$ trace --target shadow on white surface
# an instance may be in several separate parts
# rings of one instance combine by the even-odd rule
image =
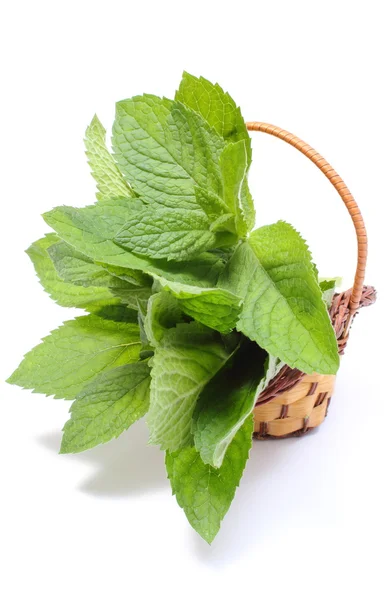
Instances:
[[[181,513],[180,526],[185,526],[188,540],[192,553],[198,561],[215,569],[223,569],[224,565],[237,562],[275,538],[279,530],[289,531],[289,535],[298,535],[303,529],[317,526],[318,530],[326,530],[336,521],[335,472],[326,462],[326,453],[324,447],[329,438],[329,429],[324,427],[303,437],[283,440],[254,441],[247,467],[233,503],[223,522],[218,535],[211,547],[191,529]],[[148,434],[145,422],[139,422],[116,440],[83,453],[72,455],[63,455],[61,459],[83,464],[93,469],[92,474],[81,480],[79,490],[93,497],[115,499],[140,496],[162,490],[169,494],[169,484],[165,471],[163,454],[158,448],[147,445]],[[53,432],[38,438],[38,443],[51,451],[59,452],[61,432]],[[175,502],[175,511],[182,511],[171,496],[170,502]]]
[[[148,433],[144,422],[139,422],[117,439],[82,453],[71,455],[61,455],[66,460],[90,464],[94,469],[94,473],[82,482],[79,489],[88,494],[101,497],[125,497],[133,495],[141,495],[149,491],[155,491],[156,489],[169,486],[165,471],[163,454],[156,448],[147,445]],[[62,434],[61,432],[53,432],[38,438],[38,442],[46,448],[57,453],[59,451]]]
[[[327,489],[333,490],[331,485],[327,488],[327,478],[334,477],[333,473],[327,473],[322,463],[317,460],[316,470],[309,455],[318,452],[321,441],[321,431],[316,430],[301,438],[291,438],[284,440],[255,441],[241,483],[229,512],[225,518],[218,536],[210,546],[193,533],[192,538],[194,552],[199,560],[216,568],[223,568],[225,563],[231,563],[243,558],[247,553],[256,551],[256,547],[270,541],[278,530],[285,528],[289,530],[289,535],[299,532],[313,523],[324,529],[331,526],[336,519],[335,512],[335,494],[327,494]],[[314,452],[310,446],[315,446]]]

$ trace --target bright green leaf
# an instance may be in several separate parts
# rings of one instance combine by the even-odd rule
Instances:
[[[114,240],[117,244],[137,254],[142,254],[154,259],[183,260],[190,259],[203,252],[219,246],[234,244],[238,240],[230,234],[224,233],[215,233],[210,230],[211,223],[208,217],[200,210],[188,210],[180,208],[173,209],[149,206],[140,211],[135,211],[116,236]]]
[[[58,275],[65,281],[79,286],[88,287],[96,285],[110,287],[116,278],[111,276],[105,269],[95,263],[87,256],[79,252],[74,248],[62,240],[48,248],[48,252],[53,262]]]
[[[71,407],[71,418],[64,426],[64,433],[61,446],[61,453],[74,453],[83,451],[117,437],[136,421],[145,415],[149,407],[150,368],[145,361],[120,366],[102,373],[94,379],[94,381],[80,392]]]
[[[103,285],[107,287],[112,297],[116,298],[137,311],[138,301],[147,301],[151,293],[151,289],[150,284],[141,286],[137,283],[133,284],[122,278],[110,274],[107,270],[96,264],[87,256],[79,252],[65,242],[62,241],[49,248],[49,252],[59,276],[64,280],[77,285],[87,287],[94,285]]]
[[[226,152],[234,168],[233,180],[235,180],[239,168],[244,168],[246,174],[251,162],[252,153],[251,148],[251,140],[239,108],[231,97],[217,84],[213,84],[202,77],[199,78],[184,72],[180,86],[175,96],[176,99],[201,115],[206,122],[229,144],[242,142],[242,146],[238,143],[236,148]],[[253,201],[248,186],[246,177],[243,177],[241,187],[237,192],[238,204],[242,207],[243,219],[248,232],[255,226],[255,211]],[[240,152],[243,146],[247,164],[243,167],[244,157],[234,156]],[[245,234],[243,223],[239,221],[238,229],[243,237]],[[231,192],[224,190],[226,194]]]
[[[137,318],[139,326],[140,334],[141,346],[140,359],[144,359],[149,358],[154,354],[152,345],[151,345],[149,340],[145,329],[146,309],[148,303],[154,295],[149,298],[147,302],[140,300],[138,302],[138,309]]]
[[[162,449],[176,450],[190,443],[192,439],[191,430],[192,415],[199,395],[203,388],[224,364],[229,355],[219,335],[211,330],[197,323],[193,322],[188,324],[179,324],[175,328],[166,331],[155,350],[155,354],[152,360],[151,402],[147,420],[150,431],[150,443],[160,445]]]
[[[224,91],[218,84],[214,84],[202,77],[198,78],[184,71],[180,86],[175,96],[176,100],[182,103],[200,114],[208,124],[216,130],[218,134],[224,138],[226,142],[237,142],[241,140],[245,141],[248,155],[248,162],[251,163],[251,144],[249,135],[243,118],[240,109],[230,95]]]
[[[85,134],[85,139],[86,153],[93,177],[96,181],[99,192],[96,198],[101,199],[126,197],[130,198],[135,196],[134,192],[125,180],[118,168],[113,158],[106,147],[106,131],[96,115],[95,115]]]
[[[273,225],[263,227],[253,232],[248,241],[239,246],[219,281],[219,286],[232,291],[245,300],[237,328],[273,355],[278,357],[291,367],[297,368],[306,373],[336,374],[339,364],[339,359],[336,339],[319,286],[316,280],[309,250],[302,238],[288,223],[279,222]]]
[[[35,242],[28,248],[27,253],[34,265],[36,272],[43,287],[55,302],[62,306],[82,308],[89,311],[95,311],[107,304],[117,304],[121,301],[112,294],[110,290],[105,287],[98,285],[83,289],[60,278],[54,266],[49,253],[52,247],[58,243],[59,239],[55,234],[52,233],[47,235],[43,238]]]
[[[255,213],[253,201],[247,187],[247,173],[249,165],[247,148],[245,140],[226,145],[220,157],[220,163],[223,185],[223,198],[230,212],[236,216],[236,231],[242,239],[250,229],[254,226],[255,218]]]
[[[222,520],[230,507],[244,470],[252,443],[253,419],[248,418],[235,436],[226,453],[221,467],[217,469],[203,463],[198,452],[191,446],[175,452],[166,454],[166,466],[172,489],[178,503],[183,509],[191,526],[210,544],[219,531]]]
[[[227,449],[238,431],[252,411],[256,401],[264,386],[267,367],[270,362],[266,360],[267,354],[253,342],[246,341],[236,353],[215,376],[204,389],[199,398],[194,417],[194,427],[193,427],[195,446],[199,452],[204,463],[209,464],[217,468],[221,466]]]
[[[208,126],[201,116],[180,103],[150,95],[143,95],[119,102],[116,111],[116,118],[113,129],[113,146],[120,169],[139,193],[149,200],[171,208],[198,208],[195,197],[194,187],[197,185],[219,195],[222,189],[219,167],[219,156],[225,142],[217,133]]]
[[[218,196],[208,191],[196,186],[195,191],[196,200],[201,209],[205,212],[212,221],[220,216],[224,214],[228,214],[229,208],[227,204]],[[231,231],[235,232],[235,228]]]
[[[130,283],[133,285],[141,287],[151,287],[152,283],[151,277],[145,274],[140,271],[123,267],[115,266],[100,262],[96,261],[96,263],[112,275]]]
[[[151,296],[148,302],[147,311],[144,323],[145,332],[149,341],[154,347],[158,346],[166,330],[175,327],[177,323],[182,321],[182,312],[176,299],[170,294],[166,292],[159,292]]]
[[[118,322],[93,315],[86,315],[67,322],[43,339],[42,343],[26,354],[21,364],[11,376],[8,382],[36,392],[54,396],[55,398],[74,399],[84,386],[90,383],[102,372],[138,359],[141,346],[139,335],[139,328],[137,324],[125,322]]]
[[[340,285],[341,281],[340,277],[329,279],[319,279],[319,286],[323,293],[323,298],[328,308],[332,305],[332,301],[336,291],[336,287]]]
[[[123,277],[128,272],[130,277],[134,271],[143,271],[151,275],[155,273],[173,281],[179,281],[192,285],[214,287],[224,266],[224,261],[218,256],[208,253],[204,253],[191,261],[178,262],[168,261],[153,261],[145,257],[136,256],[114,243],[113,239],[132,213],[129,202],[125,200],[109,200],[84,208],[58,207],[44,215],[46,222],[70,245],[96,262],[103,264],[104,268],[112,267],[111,272],[119,277]]]
[[[83,208],[73,208],[68,206],[58,207],[43,215],[45,220],[58,234],[62,239],[77,250],[95,261],[115,266],[138,270],[144,270],[151,264],[145,259],[138,257],[118,246],[113,241],[115,236],[132,214],[133,210],[133,204],[139,201],[135,200],[115,199],[100,202],[94,205]]]
[[[163,278],[167,281],[181,284],[185,286],[204,288],[215,288],[219,277],[225,266],[225,259],[217,254],[206,252],[189,261],[172,262],[160,261],[153,261],[146,270],[149,274],[158,279]]]
[[[199,322],[223,333],[228,333],[234,328],[238,320],[242,302],[240,298],[227,290],[223,290],[215,287],[205,288],[167,280],[166,278],[155,275],[155,277],[159,282],[164,290],[171,292],[174,297],[178,299],[181,310]]]

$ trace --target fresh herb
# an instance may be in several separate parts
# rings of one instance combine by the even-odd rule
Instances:
[[[213,540],[230,505],[242,475],[252,443],[253,420],[252,413],[257,397],[284,363],[307,373],[336,374],[339,363],[336,339],[327,311],[334,292],[335,280],[321,282],[305,241],[291,225],[282,221],[254,229],[255,211],[247,180],[252,154],[250,139],[238,106],[218,85],[185,73],[174,101],[145,94],[118,103],[113,131],[113,155],[106,148],[104,128],[95,116],[86,132],[86,153],[98,190],[96,204],[84,208],[58,207],[43,216],[54,232],[33,244],[27,251],[45,290],[62,306],[83,308],[88,314],[64,323],[27,354],[8,382],[57,398],[73,400],[70,420],[65,424],[61,453],[77,453],[113,439],[146,414],[151,442],[166,452],[166,466],[172,489],[192,526],[209,544]]]

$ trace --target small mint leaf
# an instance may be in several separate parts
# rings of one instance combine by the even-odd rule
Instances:
[[[99,191],[97,195],[98,199],[116,198],[125,197],[130,198],[135,196],[134,192],[125,180],[118,168],[113,158],[106,147],[106,131],[96,115],[95,115],[85,134],[85,141],[86,153],[91,170]]]
[[[93,382],[80,392],[71,407],[71,419],[65,424],[60,453],[74,453],[86,450],[117,437],[136,421],[145,415],[149,406],[150,369],[146,362],[130,363],[104,372],[95,378]]]
[[[114,368],[126,363],[138,360],[141,344],[139,337],[139,328],[137,324],[109,319],[94,315],[88,315],[79,317],[65,323],[42,340],[40,344],[27,353],[20,365],[7,381],[12,384],[57,398],[72,400],[77,396],[84,386],[90,383],[103,371]]]

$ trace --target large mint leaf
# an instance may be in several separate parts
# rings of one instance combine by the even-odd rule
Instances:
[[[196,185],[220,195],[222,188],[218,162],[220,153],[224,145],[223,139],[207,125],[200,115],[179,103],[149,95],[143,95],[117,103],[116,118],[113,129],[113,146],[120,169],[139,193],[149,200],[173,208],[198,208],[195,197],[194,186]]]
[[[96,262],[102,264],[104,268],[110,268],[112,273],[120,277],[125,277],[125,272],[132,276],[134,271],[144,271],[151,275],[155,273],[172,281],[180,281],[191,285],[212,287],[216,285],[219,276],[224,266],[224,261],[219,256],[208,253],[204,253],[191,261],[178,262],[168,261],[153,261],[145,257],[137,256],[114,243],[113,239],[132,213],[131,206],[133,202],[121,199],[101,202],[95,205],[82,208],[58,207],[44,215],[45,220],[59,235],[67,243]]]
[[[279,222],[272,225],[260,228],[252,233],[248,241],[238,247],[219,281],[220,287],[228,289],[244,298],[243,308],[237,328],[271,354],[278,357],[287,364],[306,373],[336,374],[339,363],[336,339],[319,286],[316,279],[309,250],[301,236],[287,223]]]
[[[178,503],[183,509],[191,526],[210,544],[219,531],[221,522],[230,507],[244,470],[252,443],[253,421],[251,416],[245,422],[233,439],[226,453],[221,467],[217,469],[203,463],[198,452],[191,446],[175,452],[166,454],[166,466],[173,493],[176,497]]]
[[[137,360],[141,347],[139,336],[139,328],[137,324],[125,322],[117,322],[111,319],[105,319],[95,315],[88,315],[79,317],[67,322],[43,339],[42,343],[26,354],[21,364],[11,376],[8,382],[36,392],[54,396],[55,398],[74,399],[84,386],[90,383],[103,371]]]
[[[202,77],[198,78],[184,71],[183,77],[178,90],[174,98],[200,114],[211,127],[228,142],[237,142],[243,139],[246,143],[249,164],[251,161],[251,144],[249,135],[243,118],[240,109],[230,95],[224,91],[218,84],[214,84]]]
[[[241,308],[241,299],[237,296],[229,291],[214,287],[207,288],[170,281],[164,277],[161,277],[155,274],[155,278],[165,290],[170,292],[174,297],[178,299],[181,310],[199,322],[223,333],[229,333],[236,325]]]
[[[28,248],[27,253],[33,263],[41,284],[55,302],[62,306],[82,308],[91,311],[95,311],[108,304],[117,304],[121,301],[105,286],[102,286],[100,282],[96,282],[94,286],[84,289],[60,278],[54,266],[49,253],[52,247],[58,243],[59,237],[52,233],[35,242]]]
[[[133,206],[139,201],[133,200],[129,201],[124,199],[111,199],[83,208],[74,208],[67,206],[58,207],[43,215],[45,220],[59,235],[63,240],[80,252],[91,258],[95,261],[115,266],[138,270],[145,270],[150,264],[148,260],[134,255],[115,244],[113,240],[115,236],[132,214]]]
[[[134,192],[125,180],[118,168],[113,158],[106,147],[106,131],[96,115],[95,115],[85,134],[85,141],[86,153],[93,177],[96,181],[98,190],[97,196],[98,200],[104,198],[131,197],[135,196]]]
[[[246,342],[236,354],[216,376],[207,385],[200,396],[195,413],[193,427],[195,446],[199,452],[204,463],[209,464],[217,468],[221,466],[227,449],[238,431],[252,411],[256,401],[265,384],[266,374],[269,364],[266,353],[253,342]]]
[[[163,286],[177,283],[181,284],[181,288],[170,287],[180,298],[183,310],[198,320],[216,329],[227,331],[234,326],[239,306],[239,302],[234,295],[224,291],[214,292],[220,274],[224,268],[224,258],[218,254],[204,253],[192,260],[179,262],[154,260],[132,254],[115,244],[112,240],[127,218],[130,210],[127,202],[123,200],[113,200],[99,203],[93,206],[79,209],[60,207],[45,215],[46,222],[53,227],[65,241],[79,252],[91,258],[93,262],[100,263],[113,274],[129,282],[143,276],[141,270],[163,282]],[[139,285],[147,288],[147,282],[141,283],[139,279]],[[200,297],[200,289],[204,289],[204,296]]]
[[[63,280],[78,286],[88,287],[96,285],[105,286],[109,289],[110,294],[137,311],[138,301],[147,301],[151,293],[150,280],[147,286],[138,282],[134,284],[120,277],[110,274],[107,270],[93,262],[90,258],[76,250],[67,243],[61,241],[49,248],[49,253],[53,261],[55,268],[60,276]]]
[[[105,372],[95,378],[93,382],[80,392],[71,407],[71,419],[65,424],[61,447],[61,453],[74,453],[83,451],[117,437],[136,421],[145,415],[149,406],[150,370],[146,362],[136,362],[138,363],[127,364]]]
[[[176,450],[188,444],[192,440],[191,429],[192,416],[198,396],[204,387],[227,360],[229,353],[226,349],[219,334],[197,323],[193,322],[188,324],[180,324],[175,328],[166,331],[155,350],[152,365],[151,402],[147,420],[150,431],[150,443],[160,445],[162,449]]]
[[[216,247],[235,244],[236,238],[232,234],[224,233],[217,233],[210,230],[211,222],[207,215],[200,210],[190,210],[179,208],[172,209],[152,206],[148,206],[139,211],[135,211],[116,236],[114,241],[121,246],[137,254],[148,256],[155,259],[164,259],[179,261],[192,258],[201,253]]]

